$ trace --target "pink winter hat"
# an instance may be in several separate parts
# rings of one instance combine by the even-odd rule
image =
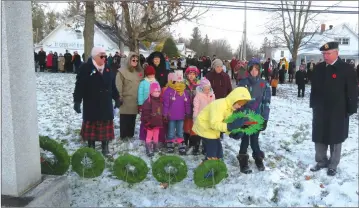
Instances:
[[[204,77],[205,78],[201,79],[199,86],[202,88],[205,86],[210,86],[211,88],[211,84],[209,80]]]
[[[161,91],[161,88],[158,82],[154,82],[150,84],[150,93],[152,93],[156,91]]]

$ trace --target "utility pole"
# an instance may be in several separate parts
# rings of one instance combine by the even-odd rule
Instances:
[[[244,8],[245,6],[244,15],[244,24],[243,37],[244,35],[243,42],[243,60],[247,59],[246,58],[246,39],[247,27],[246,23],[247,25],[246,15],[247,11],[246,2],[245,0],[245,4]]]

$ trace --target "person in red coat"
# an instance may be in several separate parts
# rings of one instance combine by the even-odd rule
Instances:
[[[53,62],[53,54],[51,50],[50,52],[47,56],[46,61],[46,67],[48,70],[52,70]]]
[[[235,80],[233,79],[235,79],[234,76],[234,70],[238,62],[235,57],[233,57],[230,63],[230,66],[231,70],[230,68],[231,72],[231,79]]]

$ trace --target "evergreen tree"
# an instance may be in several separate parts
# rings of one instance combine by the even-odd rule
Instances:
[[[169,57],[177,57],[179,55],[177,47],[173,39],[171,38],[167,38],[167,39],[164,44],[163,47],[162,52],[166,54]]]
[[[206,34],[205,38],[203,42],[203,55],[205,56],[209,56],[210,42],[210,41],[207,34]]]
[[[198,27],[195,27],[193,30],[192,37],[190,41],[190,43],[189,48],[193,50],[198,54],[201,54],[202,50],[202,38]]]
[[[58,25],[59,24],[57,20],[58,20],[58,14],[53,11],[51,11],[46,14],[46,20],[45,35],[47,35],[55,29]]]

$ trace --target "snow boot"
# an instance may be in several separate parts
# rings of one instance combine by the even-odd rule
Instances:
[[[186,155],[186,146],[185,142],[183,142],[179,144],[178,150],[180,155]]]
[[[95,149],[95,141],[89,140],[88,141],[88,147],[91,148]]]
[[[109,141],[102,141],[102,154],[105,156],[109,155]]]
[[[192,154],[195,155],[199,155],[200,154],[199,149],[199,145],[195,145],[193,149],[193,150]]]
[[[245,173],[243,174],[248,174],[252,173],[252,169],[251,171],[248,165],[248,161],[249,157],[248,154],[239,154],[237,157],[238,160],[240,165],[240,172]]]
[[[157,143],[153,143],[153,152],[155,153],[159,152],[159,144]]]
[[[172,142],[167,142],[167,153],[174,153],[174,143]]]
[[[152,143],[146,143],[145,145],[146,151],[146,155],[149,157],[153,157],[154,155],[152,147]]]
[[[253,157],[255,161],[255,163],[259,171],[264,171],[265,169],[265,167],[263,163],[264,156],[264,152],[260,151],[259,153],[255,155],[253,153]]]
[[[190,135],[191,134],[185,133],[183,134],[184,138],[183,137],[185,145],[188,146],[189,145],[189,141]]]

